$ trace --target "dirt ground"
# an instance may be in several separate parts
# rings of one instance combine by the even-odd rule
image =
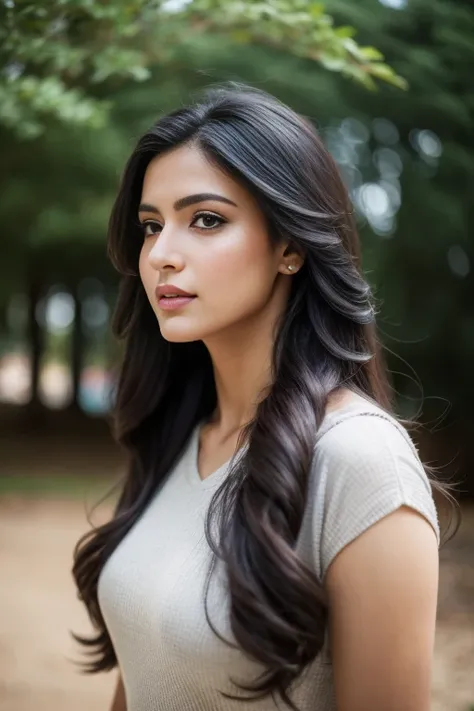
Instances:
[[[87,633],[90,629],[82,606],[77,599],[70,574],[72,549],[79,536],[88,529],[84,503],[78,500],[36,499],[3,496],[0,501],[0,710],[12,711],[106,711],[109,707],[115,680],[114,673],[91,677],[79,674],[72,661],[79,658],[78,650],[68,631]],[[468,711],[474,703],[474,507],[464,511],[464,523],[456,539],[442,551],[439,608],[433,679],[433,698],[432,711]],[[95,523],[109,514],[104,506],[99,518],[94,516]]]

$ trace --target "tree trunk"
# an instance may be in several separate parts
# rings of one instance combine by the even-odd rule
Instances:
[[[44,344],[44,336],[41,324],[39,324],[36,317],[37,313],[38,305],[43,294],[43,289],[38,277],[30,277],[28,288],[28,339],[31,351],[30,371],[31,393],[30,405],[36,410],[40,406],[39,395],[39,383],[40,367]]]
[[[82,326],[82,303],[78,296],[77,287],[73,291],[73,295],[75,306],[71,350],[72,363],[71,361],[73,391],[72,406],[79,409],[79,392],[81,375],[83,367],[84,345],[84,336]]]

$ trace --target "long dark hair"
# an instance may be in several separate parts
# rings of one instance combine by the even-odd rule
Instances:
[[[308,478],[317,432],[323,418],[329,395],[344,385],[392,411],[389,385],[376,333],[372,293],[361,273],[358,237],[348,196],[333,160],[310,123],[265,92],[238,85],[209,89],[202,99],[161,118],[139,141],[127,164],[109,222],[109,255],[122,278],[113,331],[126,345],[118,386],[114,420],[116,437],[129,453],[130,468],[112,521],[86,534],[77,545],[73,572],[80,595],[99,634],[91,639],[76,637],[97,657],[87,667],[92,672],[111,669],[118,662],[97,600],[98,578],[108,558],[137,520],[180,455],[196,425],[213,412],[217,402],[211,359],[203,343],[169,343],[163,338],[137,272],[142,239],[136,220],[145,169],[155,156],[187,143],[198,147],[208,159],[244,185],[255,196],[267,220],[269,236],[275,243],[286,238],[304,257],[304,266],[294,277],[290,299],[273,348],[273,385],[242,435],[247,447],[211,501],[205,532],[215,559],[225,562],[229,585],[231,630],[238,645],[268,670],[259,680],[239,688],[253,691],[253,699],[276,692],[291,708],[295,708],[288,695],[290,685],[322,648],[327,618],[327,606],[323,589],[315,574],[298,558],[295,547],[306,504]],[[431,478],[433,488],[448,498],[447,486]],[[211,523],[216,518],[218,535],[211,536]]]

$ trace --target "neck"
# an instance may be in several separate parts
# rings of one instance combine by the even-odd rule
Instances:
[[[213,417],[213,424],[224,434],[232,433],[252,420],[259,402],[265,396],[267,388],[272,384],[272,355],[275,333],[276,317],[267,319],[262,323],[261,317],[232,329],[232,333],[220,334],[204,342],[212,358],[217,395],[217,407]]]

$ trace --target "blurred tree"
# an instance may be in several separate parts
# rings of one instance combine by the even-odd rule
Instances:
[[[360,152],[354,186],[355,202],[368,220],[366,237],[384,305],[383,316],[387,339],[420,375],[427,392],[435,393],[470,414],[470,399],[474,386],[471,364],[474,356],[474,282],[472,271],[474,260],[474,204],[471,196],[474,185],[474,6],[470,0],[362,0],[356,4],[341,0],[328,0],[328,8],[338,22],[357,23],[364,41],[375,40],[397,70],[407,78],[411,89],[401,98],[383,87],[378,95],[357,91],[350,85],[344,88],[345,99],[366,129],[365,148]]]
[[[87,93],[87,86],[101,83],[112,77],[131,77],[140,81],[148,77],[144,53],[133,44],[133,38],[141,32],[151,10],[151,4],[142,1],[109,3],[98,0],[51,0],[45,2],[30,2],[26,0],[4,0],[0,6],[0,59],[2,70],[0,84],[0,122],[23,138],[35,137],[43,130],[45,117],[53,117],[65,122],[102,127],[105,123],[108,104]]]
[[[45,132],[40,138],[25,142],[0,129],[0,143],[4,160],[0,170],[0,215],[5,236],[2,266],[13,248],[10,269],[2,269],[1,287],[10,291],[21,282],[18,270],[28,264],[45,279],[66,277],[68,270],[96,269],[109,279],[102,253],[106,221],[122,164],[139,134],[163,112],[183,103],[198,87],[226,79],[246,81],[270,91],[316,123],[342,170],[357,208],[368,275],[377,286],[381,307],[380,321],[385,343],[414,368],[429,396],[437,396],[454,404],[450,420],[458,423],[435,441],[440,443],[453,434],[452,452],[462,451],[468,459],[472,425],[471,404],[472,383],[471,364],[474,353],[474,285],[472,280],[474,207],[470,194],[474,179],[474,99],[471,79],[474,68],[474,6],[462,0],[357,0],[328,0],[327,7],[338,26],[358,26],[363,43],[378,45],[397,72],[407,78],[410,88],[406,93],[384,83],[376,93],[326,70],[303,52],[290,53],[281,43],[251,41],[244,52],[238,51],[230,32],[186,30],[178,34],[173,18],[156,32],[175,38],[164,43],[160,61],[150,65],[150,81],[138,83],[129,78],[119,83],[110,79],[93,89],[95,100],[112,100],[111,121],[101,131],[44,120]],[[419,391],[406,377],[407,367],[394,357],[389,360],[392,371],[404,371],[404,376],[393,375],[409,415],[411,396],[419,403]],[[426,416],[438,417],[444,406],[433,399],[425,404]],[[469,472],[474,461],[466,459],[458,465]]]
[[[132,0],[109,3],[104,0],[50,0],[41,3],[24,0],[4,0],[0,5],[0,122],[23,138],[36,136],[42,131],[47,116],[71,123],[104,126],[109,102],[97,98],[94,85],[124,77],[142,80],[149,78],[149,64],[166,60],[167,50],[185,36],[189,39],[200,33],[225,33],[236,43],[256,43],[285,49],[298,56],[305,56],[322,64],[325,68],[351,77],[370,88],[375,88],[374,77],[404,87],[406,83],[386,65],[380,52],[372,47],[360,47],[354,39],[355,29],[345,26],[336,28],[321,4],[304,0],[190,0]]]
[[[51,251],[45,248],[57,235],[75,245],[76,259],[62,257],[60,270],[67,279],[74,295],[85,253],[91,265],[95,245],[84,238],[96,233],[95,218],[103,213],[103,193],[93,190],[94,179],[82,179],[94,170],[90,164],[67,146],[58,160],[63,166],[65,156],[78,162],[73,181],[67,183],[61,170],[54,170],[54,141],[47,140],[25,150],[24,139],[35,139],[49,126],[57,128],[58,124],[104,127],[115,81],[122,78],[149,79],[149,63],[169,64],[176,43],[210,33],[223,33],[235,44],[258,44],[291,50],[294,55],[307,57],[331,70],[351,77],[369,88],[375,88],[375,77],[402,87],[406,83],[386,65],[380,52],[371,47],[361,47],[353,40],[354,30],[349,27],[336,28],[320,4],[303,0],[277,0],[233,2],[226,0],[139,0],[109,3],[104,0],[49,0],[45,3],[5,0],[0,5],[0,124],[3,128],[0,143],[9,144],[0,182],[5,185],[0,206],[5,218],[4,226],[10,238],[4,251],[4,263],[10,267],[2,285],[4,296],[18,279],[19,264],[28,285],[30,337],[33,354],[33,401],[37,393],[41,338],[37,317],[37,307],[53,277],[57,260],[44,258]],[[74,379],[77,384],[80,367],[80,304],[76,298]],[[81,218],[72,219],[76,206],[87,201],[87,210],[80,210]],[[74,240],[77,228],[82,239]],[[12,133],[20,140],[11,143]],[[46,164],[48,168],[47,179],[43,178]],[[21,228],[18,222],[19,210],[21,214]]]

